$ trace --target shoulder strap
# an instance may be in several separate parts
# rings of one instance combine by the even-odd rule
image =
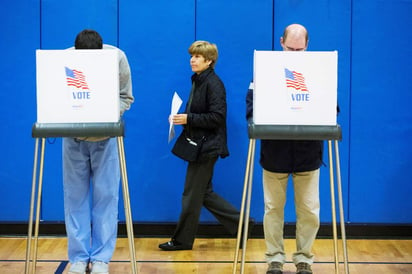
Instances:
[[[187,106],[187,112],[189,115],[191,106],[192,101],[195,88],[195,83],[193,80],[192,85],[192,87],[190,93],[189,100]]]
[[[192,82],[192,87],[190,92],[189,99],[187,106],[186,113],[187,111],[187,115],[191,114],[190,113],[190,110],[192,101],[195,88],[195,81]],[[190,128],[188,124],[186,124],[185,129],[186,137],[189,137],[190,135]]]

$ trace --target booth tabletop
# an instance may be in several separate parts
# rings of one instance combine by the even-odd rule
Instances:
[[[122,121],[112,123],[35,123],[32,128],[32,138],[58,137],[93,137],[116,136],[124,136],[124,122]]]
[[[248,127],[248,134],[250,139],[262,139],[285,140],[342,140],[342,135],[341,128],[338,124],[333,126],[311,125],[257,125],[250,121],[249,120]]]

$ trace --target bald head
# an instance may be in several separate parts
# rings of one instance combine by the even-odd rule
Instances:
[[[306,50],[308,43],[308,33],[305,27],[299,24],[291,24],[285,28],[283,35],[280,40],[281,45],[284,51],[302,51]]]

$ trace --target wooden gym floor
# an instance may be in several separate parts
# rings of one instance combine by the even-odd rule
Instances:
[[[182,251],[166,252],[158,249],[158,244],[167,241],[169,238],[135,238],[136,257],[138,273],[143,274],[155,274],[159,273],[176,274],[201,273],[224,274],[232,272],[236,240],[231,238],[197,238],[192,251]],[[381,240],[349,239],[347,243],[348,250],[349,272],[353,274],[375,274],[379,273],[394,274],[412,273],[412,240]],[[69,266],[67,259],[67,242],[65,237],[39,237],[36,273],[67,273]],[[26,237],[0,237],[0,273],[24,273],[25,265]],[[335,274],[333,239],[317,239],[314,246],[315,262],[312,268],[315,274]],[[250,239],[247,243],[245,273],[266,273],[267,266],[264,260],[265,245],[263,239]],[[110,273],[131,273],[128,244],[127,238],[119,238],[115,253],[110,264]],[[291,239],[286,239],[285,244],[288,260],[284,267],[284,274],[295,273],[295,267],[291,261],[291,255],[294,250],[295,241]],[[342,244],[339,240],[340,272],[344,274]],[[239,253],[239,260],[243,254]],[[239,273],[240,263],[237,268]]]

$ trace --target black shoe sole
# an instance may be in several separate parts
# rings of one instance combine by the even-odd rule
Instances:
[[[167,247],[163,247],[159,246],[159,248],[165,251],[173,251],[188,250],[192,250],[192,247],[182,246]]]
[[[166,251],[171,251],[188,250],[192,250],[192,246],[182,244],[176,245],[170,245],[168,241],[167,243],[161,244],[158,247],[163,250]]]

